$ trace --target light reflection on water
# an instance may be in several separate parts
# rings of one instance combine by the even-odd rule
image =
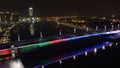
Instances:
[[[34,29],[34,24],[30,24],[30,29],[29,27],[30,31],[30,33],[33,37],[35,32]]]

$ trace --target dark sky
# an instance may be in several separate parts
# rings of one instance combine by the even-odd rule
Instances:
[[[118,0],[0,0],[0,11],[8,11],[6,10],[17,12],[26,12],[28,11],[28,7],[31,6],[34,8],[34,14],[38,16],[63,16],[72,15],[87,16],[109,16],[113,14],[120,14],[120,1]]]

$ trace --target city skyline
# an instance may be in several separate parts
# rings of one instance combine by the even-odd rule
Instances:
[[[7,1],[1,0],[0,5],[0,9],[1,7],[0,11],[10,11],[12,12],[13,11],[22,13],[20,12],[28,12],[28,8],[31,7],[35,8],[34,9],[34,14],[38,16],[70,16],[74,15],[81,16],[109,16],[114,15],[112,14],[118,15],[120,14],[120,10],[119,5],[120,7],[119,2],[119,0],[110,1],[108,0],[103,0],[105,1],[99,0],[89,0],[91,1],[83,0],[73,0],[75,1],[69,0],[51,0],[53,1],[49,0],[11,0]]]

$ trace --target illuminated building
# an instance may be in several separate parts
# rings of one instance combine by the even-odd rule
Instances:
[[[10,24],[11,13],[8,11],[5,13],[6,23]]]
[[[29,12],[30,22],[33,23],[34,23],[34,19],[35,20],[33,16],[33,8],[31,7],[29,8]]]
[[[16,22],[19,21],[19,13],[11,13],[12,18],[11,19],[12,22]]]
[[[5,22],[5,16],[4,12],[0,12],[0,22]]]
[[[0,21],[1,23],[5,23],[10,24],[11,22],[15,22],[19,21],[19,13],[15,13],[7,11],[8,12],[0,12]]]

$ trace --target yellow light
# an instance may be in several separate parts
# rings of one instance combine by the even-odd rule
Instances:
[[[83,23],[86,21],[84,20],[80,21]]]
[[[104,20],[107,18],[105,17],[101,18]]]

